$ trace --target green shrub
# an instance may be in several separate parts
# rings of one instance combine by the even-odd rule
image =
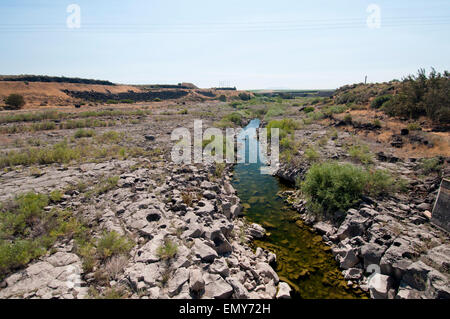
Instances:
[[[348,124],[351,124],[353,121],[351,114],[346,114],[344,117],[343,121]]]
[[[153,101],[156,102],[160,102],[163,101],[159,98],[154,98]]]
[[[5,103],[7,107],[7,109],[16,110],[21,108],[25,105],[25,101],[22,95],[16,94],[11,94],[5,99]]]
[[[421,170],[422,170],[424,174],[428,174],[438,172],[438,173],[442,170],[443,166],[443,164],[440,158],[439,157],[436,157],[432,158],[425,158],[420,161],[420,165],[419,166]]]
[[[45,195],[30,192],[18,196],[11,202],[5,204],[0,207],[0,280],[6,275],[13,270],[24,266],[32,260],[45,254],[50,247],[55,243],[58,238],[64,237],[68,238],[82,235],[85,230],[82,225],[70,212],[56,209],[49,211],[43,210],[49,203],[49,197]],[[59,198],[59,194],[52,192],[50,198],[52,201]]]
[[[124,100],[120,100],[120,103],[131,104],[135,103],[135,101],[131,99],[122,99]]]
[[[268,136],[270,139],[271,135],[271,129],[274,128],[278,128],[279,130],[279,135],[280,139],[286,138],[285,137],[289,134],[291,134],[296,130],[300,128],[300,124],[294,120],[289,118],[287,119],[277,120],[273,120],[269,122],[267,126]]]
[[[320,164],[314,164],[307,173],[305,180],[301,185],[301,190],[309,197],[310,201],[324,213],[333,213],[337,211],[345,211],[356,203],[360,198],[363,193],[365,185],[365,174],[362,169],[349,164],[325,163]]]
[[[230,122],[238,126],[242,126],[243,124],[244,119],[242,114],[238,112],[234,112],[225,116],[222,120],[224,122]]]
[[[388,115],[409,117],[414,119],[424,115],[428,117],[436,124],[450,124],[450,77],[447,71],[442,74],[437,72],[433,69],[427,77],[424,69],[419,69],[417,76],[410,75],[403,80],[400,85],[398,94],[394,95],[392,99],[383,105],[383,109]]]
[[[220,95],[218,98],[219,101],[226,102],[227,101],[227,97],[224,95]]]
[[[107,100],[106,103],[107,104],[118,104],[119,102],[120,101],[109,99],[111,100]]]
[[[63,196],[63,193],[59,190],[55,190],[50,193],[49,198],[52,202],[56,203],[61,201]]]
[[[375,98],[371,103],[371,108],[376,109],[377,109],[381,108],[384,104],[392,99],[392,96],[390,95],[383,95]]]
[[[179,113],[179,114],[184,115],[188,114],[188,110],[186,109],[182,109],[184,110],[180,110]]]
[[[280,104],[276,104],[278,105],[273,105],[269,107],[266,113],[265,118],[267,120],[271,119],[273,117],[279,116],[283,115],[286,111],[286,107]]]
[[[97,242],[97,252],[100,258],[104,260],[111,257],[115,255],[124,254],[128,254],[134,245],[134,242],[126,237],[121,235],[114,231],[110,232],[104,232],[101,238]]]
[[[176,243],[175,243],[169,239],[164,239],[164,244],[158,247],[157,252],[158,257],[162,259],[163,260],[167,260],[167,261],[173,258],[174,258],[178,251],[178,247]]]
[[[75,132],[74,137],[75,138],[85,138],[94,136],[95,134],[94,130],[91,130],[79,129]]]
[[[410,131],[418,131],[422,130],[421,125],[415,122],[414,123],[410,123],[407,125],[407,129]]]
[[[320,154],[312,147],[308,147],[305,151],[304,155],[307,161],[311,163],[311,162],[315,162],[319,160],[320,158]]]
[[[338,211],[344,212],[357,203],[364,194],[372,196],[377,196],[390,194],[399,190],[403,183],[395,178],[387,172],[379,170],[369,170],[350,164],[343,164],[332,162],[314,164],[307,173],[304,182],[297,182],[302,191],[309,199],[310,208],[318,213],[327,214],[333,214]]]
[[[251,99],[251,95],[247,93],[240,93],[239,96],[240,99],[244,101],[247,101]]]
[[[315,108],[311,106],[307,106],[309,107],[306,107],[302,110],[306,113],[310,113],[315,111]]]
[[[348,151],[351,158],[357,160],[363,164],[367,165],[373,163],[373,159],[374,157],[369,148],[367,145],[354,145],[350,147]]]

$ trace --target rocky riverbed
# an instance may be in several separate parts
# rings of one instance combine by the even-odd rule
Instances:
[[[299,217],[322,237],[325,243],[330,246],[334,257],[339,263],[346,281],[358,284],[363,290],[370,292],[371,298],[380,299],[435,299],[450,298],[449,272],[450,266],[450,249],[447,232],[430,223],[431,209],[437,194],[440,179],[414,182],[415,187],[426,190],[427,196],[412,200],[417,194],[406,196],[393,196],[383,199],[364,198],[356,208],[348,210],[341,221],[325,219],[310,212],[307,208],[307,202],[297,191],[287,191],[282,194],[286,201],[299,212]],[[282,178],[302,177],[304,169],[284,167],[277,174]],[[406,169],[414,169],[417,165],[413,163],[396,163]]]
[[[141,169],[121,174],[117,189],[100,196],[88,205],[83,204],[79,194],[65,195],[64,201],[57,205],[65,209],[79,210],[86,224],[96,224],[99,236],[102,231],[114,231],[121,235],[129,235],[134,239],[135,245],[128,259],[123,257],[111,260],[105,267],[106,279],[99,280],[101,269],[94,269],[90,272],[83,272],[80,258],[73,252],[74,241],[60,242],[53,251],[33,262],[24,269],[7,277],[2,283],[0,298],[84,298],[89,296],[88,287],[94,286],[99,290],[121,287],[128,290],[131,298],[289,298],[289,286],[281,282],[271,266],[277,260],[275,255],[259,248],[254,252],[247,244],[252,238],[264,236],[264,229],[257,225],[248,224],[239,218],[241,211],[240,201],[230,183],[230,170],[226,171],[220,178],[215,176],[215,167],[161,165],[151,170]],[[169,259],[162,259],[157,250],[168,240],[178,247],[175,255]],[[155,176],[164,177],[160,184],[155,180]],[[132,163],[117,163],[119,168]]]

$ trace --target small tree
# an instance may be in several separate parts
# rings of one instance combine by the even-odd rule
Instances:
[[[11,94],[5,99],[5,103],[6,103],[8,109],[12,109],[14,110],[22,108],[25,104],[25,101],[22,95],[16,94]]]

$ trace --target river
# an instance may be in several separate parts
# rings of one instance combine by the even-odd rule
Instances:
[[[253,242],[254,247],[261,247],[273,252],[277,255],[277,263],[276,270],[281,280],[287,282],[294,290],[293,298],[315,299],[330,298],[334,299],[341,298],[362,298],[366,295],[359,289],[349,288],[328,246],[324,244],[321,237],[315,233],[298,219],[298,214],[289,207],[278,194],[281,190],[288,190],[289,186],[285,185],[275,176],[260,174],[261,161],[258,155],[258,162],[253,164],[243,163],[235,165],[233,180],[233,185],[237,191],[244,208],[245,217],[248,221],[262,225],[270,233],[262,240],[257,240]],[[238,137],[238,142],[246,142],[246,162],[248,162],[248,147],[252,139],[257,139],[253,133],[245,140],[242,135]],[[243,130],[251,130],[259,127],[261,121],[254,119]]]

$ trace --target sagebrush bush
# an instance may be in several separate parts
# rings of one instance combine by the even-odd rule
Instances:
[[[369,148],[367,145],[352,145],[349,149],[348,151],[351,158],[360,162],[365,165],[372,164],[374,159],[374,157]]]
[[[367,170],[361,167],[350,164],[342,164],[334,162],[328,162],[315,164],[309,169],[303,182],[298,181],[298,184],[304,194],[308,197],[310,206],[316,213],[328,214],[332,215],[339,211],[344,212],[357,203],[363,195],[377,196],[389,194],[399,191],[404,184],[396,180],[392,175],[387,172],[379,170]]]
[[[22,95],[16,94],[11,94],[5,99],[5,103],[7,107],[7,109],[16,110],[21,108],[25,105],[25,101]]]
[[[91,130],[79,129],[75,132],[74,137],[77,138],[85,138],[94,136],[95,134],[94,130]]]
[[[304,181],[301,184],[301,190],[310,197],[310,202],[315,204],[325,213],[333,213],[337,211],[344,211],[355,204],[361,197],[363,193],[365,185],[365,174],[362,169],[350,164],[324,163],[320,164],[314,164],[309,170]]]
[[[128,254],[134,245],[134,242],[126,237],[121,235],[114,231],[110,232],[104,232],[101,238],[97,242],[97,252],[100,258],[104,260],[115,255]]]
[[[285,137],[289,134],[291,134],[296,130],[300,128],[300,124],[294,120],[289,118],[287,119],[277,120],[273,120],[268,123],[267,128],[268,132],[268,136],[270,139],[271,135],[271,129],[274,128],[278,128],[279,130],[279,135],[280,139],[286,138]]]
[[[427,77],[424,69],[419,69],[417,76],[410,75],[401,82],[399,93],[393,96],[391,100],[385,103],[383,107],[386,113],[392,116],[403,116],[415,119],[424,115],[428,117],[436,124],[450,124],[450,74],[446,71],[442,74],[437,72],[433,69]]]
[[[384,104],[392,99],[392,96],[390,95],[383,95],[375,98],[371,103],[371,108],[376,109],[377,109],[381,108]]]

